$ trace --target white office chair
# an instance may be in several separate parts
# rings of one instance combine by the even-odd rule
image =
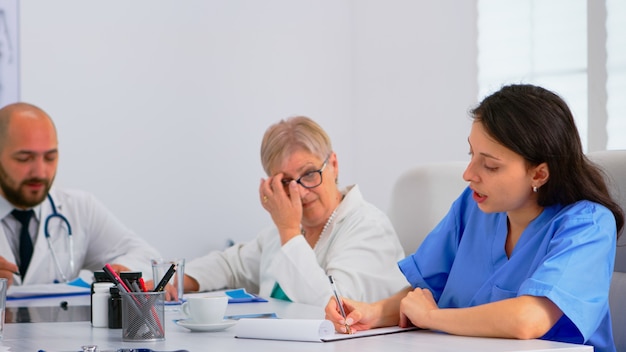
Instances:
[[[610,289],[609,299],[615,345],[618,352],[626,352],[626,231],[622,231],[622,235],[618,243],[616,254],[615,267]],[[590,160],[594,162],[598,165],[606,172],[607,180],[611,194],[621,206],[624,212],[626,212],[626,150],[611,150],[607,151],[591,152],[587,154]]]
[[[603,151],[591,152],[587,154],[588,158],[602,168],[606,172],[608,185],[611,193],[614,198],[621,206],[623,211],[626,212],[626,150],[609,150]],[[624,265],[619,271],[626,272],[626,262]],[[626,245],[626,238],[622,239]]]
[[[440,221],[450,208],[451,204],[461,193],[467,185],[462,176],[468,162],[459,161],[426,164],[415,167],[402,174],[395,183],[392,191],[390,208],[388,214],[397,233],[406,255],[413,254],[425,237]]]

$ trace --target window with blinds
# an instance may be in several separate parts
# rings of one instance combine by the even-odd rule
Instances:
[[[626,1],[620,0],[607,0],[606,4],[607,10],[607,77],[607,112],[608,116],[607,123],[607,130],[608,134],[607,149],[626,149],[626,20]]]
[[[575,117],[584,148],[588,146],[590,124],[604,124],[598,127],[608,135],[606,149],[626,148],[626,23],[626,3],[622,0],[607,0],[607,10],[602,21],[589,21],[587,13],[587,2],[596,0],[478,0],[478,71],[479,99],[496,90],[503,85],[513,83],[529,83],[542,86],[557,93],[568,103]],[[587,41],[589,26],[606,26],[607,48],[607,57],[605,82],[608,96],[606,111],[608,116],[600,118],[588,118],[589,91],[588,86],[588,56],[597,54],[588,50]],[[604,142],[607,137],[600,136]]]

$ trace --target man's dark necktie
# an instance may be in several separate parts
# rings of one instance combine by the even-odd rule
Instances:
[[[20,254],[20,263],[19,268],[22,278],[24,278],[30,262],[32,257],[33,249],[33,245],[29,230],[29,226],[30,220],[34,213],[32,209],[26,211],[14,209],[11,214],[21,223],[19,252]]]

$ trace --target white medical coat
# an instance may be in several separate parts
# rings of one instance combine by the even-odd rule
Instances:
[[[221,252],[215,251],[186,264],[185,273],[198,281],[201,291],[242,287],[268,298],[277,282],[291,301],[321,306],[325,306],[333,293],[327,275],[333,275],[341,294],[346,297],[362,301],[372,302],[389,296],[409,285],[396,264],[404,255],[400,242],[386,214],[364,200],[357,186],[353,186],[344,191],[345,197],[338,207],[335,218],[313,249],[302,235],[297,236],[281,246],[280,237],[276,228],[272,227],[262,232],[253,241],[235,245]]]
[[[79,276],[80,270],[101,271],[105,263],[124,265],[134,271],[141,271],[143,277],[152,278],[150,259],[160,257],[159,252],[125,226],[92,195],[84,191],[52,188],[50,194],[59,213],[64,215],[70,223],[74,245],[75,270],[70,271],[67,226],[57,216],[51,219],[49,225],[50,240],[64,274],[71,280]],[[19,276],[14,276],[14,285],[62,282],[61,277],[54,262],[44,234],[44,227],[46,219],[52,212],[51,204],[47,198],[42,203],[33,209],[39,222],[32,259],[23,282]],[[4,232],[4,228],[0,225],[0,255],[11,262],[17,263]],[[0,196],[0,218],[3,219],[15,208]]]

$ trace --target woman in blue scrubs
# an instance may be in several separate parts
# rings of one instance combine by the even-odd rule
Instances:
[[[343,303],[348,317],[343,319],[334,300],[330,299],[325,313],[340,332],[346,332],[346,323],[352,331],[392,325],[415,326],[459,335],[527,339],[535,338],[591,345],[598,351],[614,351],[608,300],[617,236],[624,224],[624,215],[620,207],[610,196],[601,171],[585,157],[572,114],[564,101],[554,93],[533,85],[510,85],[487,97],[472,111],[473,123],[468,140],[471,159],[463,175],[469,186],[453,204],[449,212],[425,240],[416,252],[398,263],[410,286],[391,297],[371,304],[345,299]]]

